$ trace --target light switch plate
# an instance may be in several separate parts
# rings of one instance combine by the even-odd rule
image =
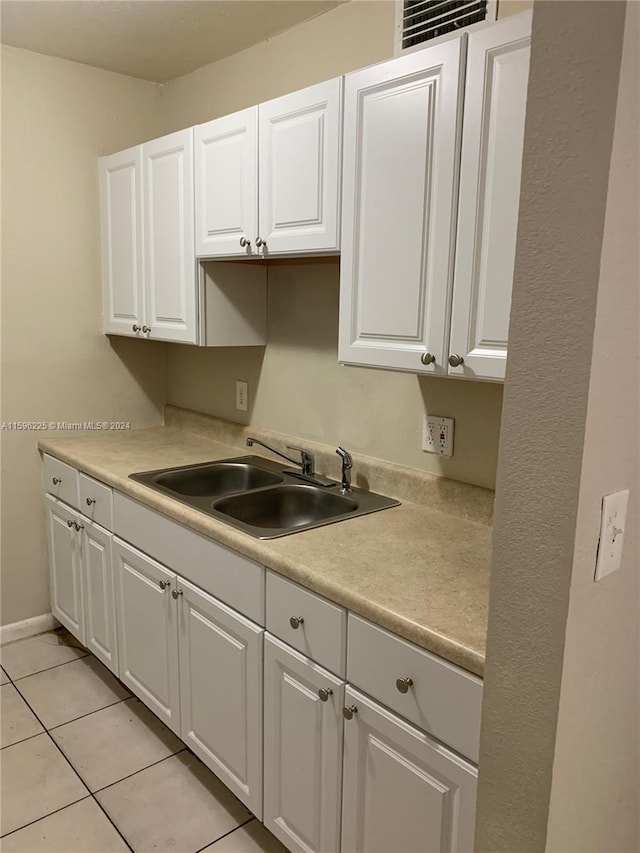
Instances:
[[[423,434],[422,449],[426,452],[430,452],[449,457],[453,455],[454,419],[444,417],[429,415],[425,415],[423,421]]]
[[[602,502],[602,513],[600,535],[595,574],[595,582],[620,568],[623,546],[629,490],[623,490],[618,492],[604,496]]]

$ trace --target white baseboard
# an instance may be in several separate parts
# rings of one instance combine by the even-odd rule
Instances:
[[[37,635],[54,629],[59,626],[59,623],[54,617],[52,613],[48,613],[38,616],[5,625],[0,627],[0,645]]]

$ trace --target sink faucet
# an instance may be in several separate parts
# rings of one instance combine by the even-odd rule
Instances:
[[[336,452],[340,457],[342,461],[342,472],[341,493],[345,494],[349,492],[351,488],[351,471],[353,464],[351,454],[340,445],[336,450]]]
[[[301,460],[299,461],[287,455],[256,438],[251,437],[247,437],[246,442],[247,447],[251,447],[255,444],[259,445],[294,465],[300,466],[304,475],[310,477],[315,477],[315,459],[313,453],[300,447],[287,445],[287,449],[298,451],[301,455]]]

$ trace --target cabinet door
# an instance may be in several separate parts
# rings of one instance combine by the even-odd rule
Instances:
[[[344,725],[344,759],[342,825],[342,853],[388,853],[393,850],[408,853],[468,853],[473,850],[477,772],[474,767],[419,730],[349,686],[346,691],[345,704],[358,709]]]
[[[81,642],[85,643],[81,557],[76,527],[81,516],[47,494],[46,503],[52,614]]]
[[[449,374],[488,380],[503,380],[505,375],[510,308],[514,266],[530,48],[531,13],[523,13],[469,34],[460,187],[460,202],[450,350],[465,359],[459,367],[449,367]]]
[[[283,643],[267,634],[265,638],[264,767],[264,825],[292,851],[325,851],[332,853],[339,849],[341,778],[343,682]],[[319,690],[329,691],[322,702]]]
[[[142,198],[142,146],[137,146],[113,155],[101,158],[99,165],[101,209],[103,288],[103,328],[105,333],[135,336],[141,336],[144,314],[144,304]]]
[[[343,176],[343,211],[340,297],[339,361],[421,373],[446,374],[449,336],[450,293],[452,284],[455,210],[461,110],[461,39],[454,39],[346,76],[345,81]]]
[[[112,534],[84,517],[81,517],[82,533],[82,555],[85,625],[85,645],[111,670],[118,676],[117,638],[115,608],[115,590],[112,561]]]
[[[262,651],[264,630],[220,602],[180,578],[178,585],[180,600],[179,623],[180,695],[182,739],[227,786],[261,819],[262,813]]]
[[[265,254],[339,251],[339,220],[342,113],[342,78],[337,78],[259,105],[259,235],[266,243]]]
[[[257,229],[258,185],[257,170],[258,148],[258,107],[247,109],[195,127],[195,155],[196,195],[195,199],[196,253],[199,257],[234,256],[249,256],[258,254],[255,245]]]
[[[190,343],[196,343],[197,328],[196,305],[197,280],[194,244],[194,218],[193,129],[189,128],[147,143],[143,147],[144,174],[146,321],[149,338]]]
[[[113,541],[114,563],[116,577],[118,618],[118,642],[120,666],[120,679],[176,733],[180,736],[177,612],[176,602],[171,593],[176,589],[176,576],[158,563],[114,537]]]

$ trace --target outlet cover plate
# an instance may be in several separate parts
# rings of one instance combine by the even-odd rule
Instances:
[[[423,421],[423,434],[422,447],[423,451],[450,457],[453,455],[454,436],[454,419],[431,415],[425,415]]]
[[[236,409],[240,411],[248,411],[248,383],[245,381],[236,381]]]
[[[611,494],[605,495],[602,500],[602,510],[600,536],[595,573],[595,581],[599,581],[604,577],[620,568],[624,538],[629,490],[624,490]]]

